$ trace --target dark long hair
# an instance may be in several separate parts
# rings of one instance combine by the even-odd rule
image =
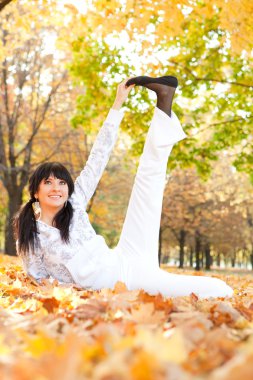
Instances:
[[[48,179],[50,175],[63,180],[68,184],[68,196],[70,197],[74,190],[74,183],[69,172],[65,166],[58,162],[47,162],[38,166],[29,179],[29,187],[30,199],[26,204],[22,206],[15,216],[13,221],[14,235],[18,242],[18,253],[28,253],[30,248],[33,253],[35,248],[39,245],[37,225],[35,216],[32,204],[37,200],[34,195],[38,190],[40,182],[44,179]],[[60,210],[55,216],[53,220],[53,223],[60,231],[61,238],[63,242],[68,243],[69,241],[69,227],[73,214],[73,209],[71,203],[67,200],[67,205]]]

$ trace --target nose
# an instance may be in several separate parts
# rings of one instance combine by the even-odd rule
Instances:
[[[59,183],[58,182],[54,182],[52,188],[53,189],[51,190],[58,191],[60,187],[59,188]]]

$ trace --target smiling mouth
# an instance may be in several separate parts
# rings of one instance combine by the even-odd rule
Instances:
[[[62,197],[60,196],[49,196],[49,198],[52,198],[57,199]]]

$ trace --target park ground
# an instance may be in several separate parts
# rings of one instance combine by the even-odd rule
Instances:
[[[19,258],[0,255],[1,292],[0,307],[0,379],[17,380],[49,379],[56,380],[90,379],[105,380],[142,380],[161,379],[190,380],[197,379],[220,380],[251,380],[253,372],[253,292],[252,273],[214,272],[205,273],[169,268],[175,273],[180,273],[216,276],[226,281],[234,290],[234,296],[230,298],[220,298],[200,299],[195,295],[166,299],[159,295],[151,296],[142,291],[128,291],[123,283],[117,283],[114,290],[105,289],[99,292],[80,289],[72,284],[64,285],[45,280],[41,286],[25,275]]]

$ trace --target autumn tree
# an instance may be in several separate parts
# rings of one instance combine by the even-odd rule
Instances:
[[[189,257],[191,267],[195,257],[196,269],[200,269],[204,264],[206,269],[210,269],[214,259],[220,266],[221,255],[228,263],[230,259],[232,266],[240,262],[240,255],[243,250],[245,258],[245,263],[250,261],[251,243],[251,229],[248,225],[249,212],[252,208],[252,202],[251,198],[252,189],[245,175],[236,172],[231,165],[232,159],[223,154],[223,160],[213,165],[212,174],[208,181],[203,182],[192,169],[173,171],[166,185],[165,189],[161,227],[162,236],[166,236],[168,228],[172,232],[178,246],[179,267],[184,267],[186,251]]]
[[[252,180],[252,141],[250,137],[252,130],[252,112],[250,99],[252,95],[252,60],[250,54],[252,43],[249,37],[253,32],[248,16],[253,4],[246,0],[239,4],[235,1],[236,13],[230,3],[218,0],[211,4],[183,1],[159,1],[159,3],[122,1],[103,2],[93,0],[90,4],[87,13],[80,18],[83,31],[73,45],[74,50],[73,71],[78,78],[94,87],[94,77],[85,63],[88,57],[89,65],[96,71],[101,64],[101,71],[97,78],[105,91],[112,91],[112,85],[119,76],[137,75],[143,73],[155,76],[167,73],[178,76],[180,84],[175,108],[189,137],[184,146],[174,149],[170,169],[179,164],[184,167],[194,164],[202,176],[210,174],[212,161],[217,160],[219,151],[239,147],[239,152],[233,163],[238,170],[247,172]],[[129,122],[136,126],[136,134],[133,133],[133,150],[137,155],[141,152],[150,115],[145,112],[149,103],[146,91],[139,91],[127,105],[130,111],[139,104],[139,116],[135,115],[127,116],[123,125],[126,131],[130,131]],[[91,124],[92,115],[79,113],[78,123]],[[103,108],[107,100],[101,97],[98,108]],[[91,46],[90,39],[93,35],[97,45]],[[208,138],[203,142],[203,132],[208,131]],[[111,48],[104,49],[109,40]],[[134,62],[130,57],[136,57]],[[107,23],[102,22],[106,17]],[[85,97],[81,101],[88,101]]]
[[[39,133],[43,129],[43,125],[47,122],[52,108],[57,112],[56,100],[60,96],[66,100],[61,105],[61,112],[69,107],[66,94],[60,95],[61,90],[66,91],[64,87],[67,73],[63,63],[55,59],[51,53],[47,53],[46,38],[51,38],[57,24],[57,18],[54,22],[50,27],[50,10],[42,3],[21,1],[17,4],[13,3],[3,11],[0,24],[1,44],[1,91],[0,118],[0,177],[8,195],[8,214],[6,219],[5,238],[5,252],[9,254],[15,254],[14,242],[11,225],[13,216],[22,203],[23,191],[28,181],[29,174],[33,166],[50,159],[59,148],[61,143],[67,135],[55,140],[51,140],[50,150],[45,157],[45,146],[41,145],[42,141],[39,137]],[[36,146],[43,153],[39,158],[35,151]]]
[[[201,245],[210,228],[210,224],[214,223],[213,216],[210,212],[214,207],[214,201],[212,197],[207,194],[205,183],[201,182],[194,170],[189,170],[179,171],[180,170],[173,172],[172,177],[168,181],[165,189],[162,218],[161,223],[161,232],[169,228],[172,232],[179,246],[179,267],[183,269],[185,258],[185,248],[187,245],[187,239],[190,235],[194,241],[194,248],[196,260],[196,269],[200,270],[200,253]]]

